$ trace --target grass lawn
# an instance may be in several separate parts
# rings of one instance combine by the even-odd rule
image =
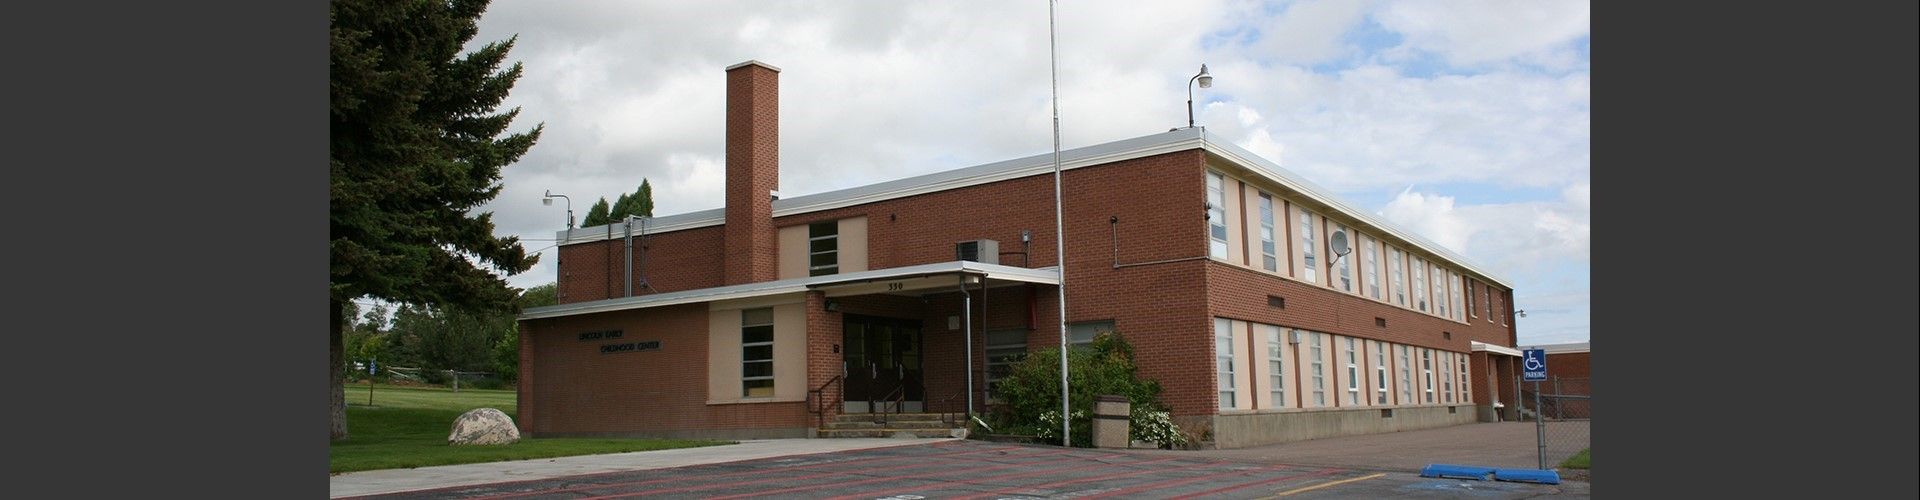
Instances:
[[[487,446],[450,446],[446,441],[454,420],[462,413],[473,408],[492,407],[514,416],[516,408],[515,391],[463,389],[457,393],[445,388],[402,387],[379,385],[373,390],[373,405],[368,405],[368,387],[364,383],[346,386],[349,439],[330,444],[330,473],[355,471],[626,452],[731,444],[726,441],[643,439],[523,439],[511,445]]]
[[[1563,468],[1574,469],[1590,469],[1590,449],[1583,449],[1583,450],[1564,461],[1559,465]]]

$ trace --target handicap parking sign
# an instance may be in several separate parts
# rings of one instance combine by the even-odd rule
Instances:
[[[1547,370],[1544,349],[1528,349],[1523,352],[1523,381],[1545,381],[1547,378]]]

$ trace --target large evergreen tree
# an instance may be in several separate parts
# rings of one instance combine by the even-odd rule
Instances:
[[[513,310],[517,292],[493,271],[510,275],[527,270],[535,263],[515,237],[494,237],[491,213],[471,213],[500,192],[500,168],[518,160],[536,141],[543,127],[502,136],[519,109],[494,113],[522,72],[519,64],[499,69],[515,39],[491,43],[463,56],[462,49],[477,33],[477,20],[487,8],[488,0],[335,0],[330,3],[330,435],[333,440],[347,437],[343,388],[343,336],[348,302],[357,297],[375,297],[400,303],[484,310]]]
[[[581,227],[589,227],[607,224],[609,219],[610,208],[606,199],[602,197],[595,203],[590,208],[587,212]]]

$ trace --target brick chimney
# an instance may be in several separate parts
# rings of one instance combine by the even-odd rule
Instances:
[[[771,218],[772,192],[778,189],[778,77],[779,69],[762,62],[750,60],[727,67],[726,146],[726,185],[724,243],[724,286],[769,281],[777,279],[777,255],[776,232]]]

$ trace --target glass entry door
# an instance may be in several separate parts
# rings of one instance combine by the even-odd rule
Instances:
[[[922,365],[922,335],[919,321],[847,314],[843,316],[843,359],[845,374],[845,413],[868,413],[887,410],[886,403],[897,399],[905,402],[900,411],[916,412],[921,410],[924,396]]]

